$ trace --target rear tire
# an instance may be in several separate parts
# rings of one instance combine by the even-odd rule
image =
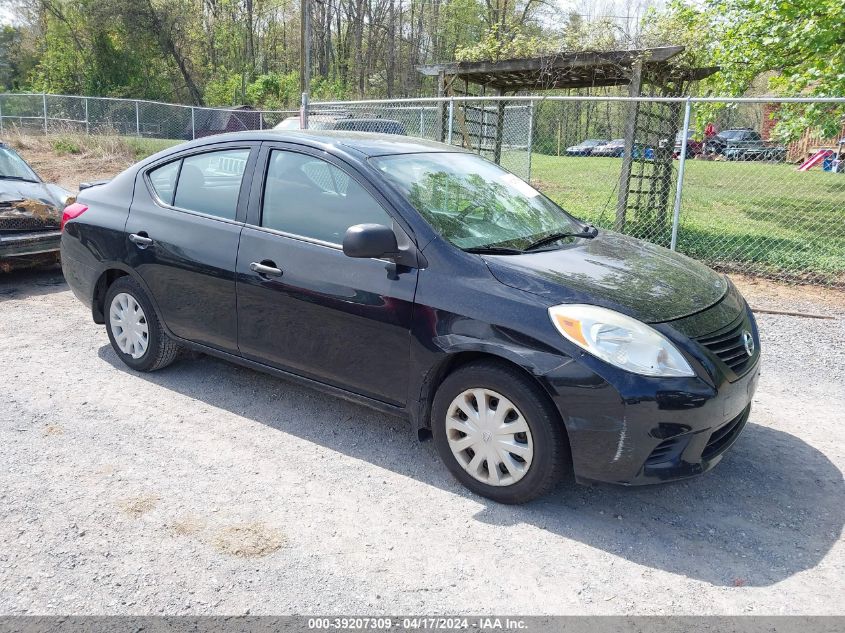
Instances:
[[[175,360],[181,347],[166,333],[146,293],[134,279],[128,276],[121,276],[109,287],[105,297],[104,310],[106,328],[112,347],[120,359],[128,366],[136,371],[149,372],[164,368]]]
[[[545,393],[518,369],[496,361],[481,361],[465,365],[446,377],[438,389],[432,407],[432,431],[435,445],[442,460],[458,481],[475,493],[501,503],[510,504],[526,503],[550,491],[571,468],[568,440],[560,416]],[[490,462],[495,462],[493,471]]]

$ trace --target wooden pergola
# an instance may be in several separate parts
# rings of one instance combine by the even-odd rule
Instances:
[[[442,97],[471,94],[503,96],[516,93],[617,86],[627,87],[628,97],[641,97],[643,85],[648,84],[662,96],[680,96],[690,83],[707,77],[718,71],[718,67],[686,68],[672,63],[673,59],[685,50],[683,46],[662,47],[632,50],[563,52],[535,58],[472,62],[452,62],[418,66],[417,70],[423,75],[437,78],[437,96]],[[621,229],[624,225],[630,185],[634,148],[637,135],[639,103],[629,101],[625,121],[625,150],[621,168],[617,206],[617,227]],[[505,102],[498,100],[493,159],[498,163],[501,157],[505,108]],[[444,108],[438,120],[442,141],[446,114]],[[672,166],[670,149],[667,164],[658,171],[671,174]],[[661,155],[660,160],[667,163],[667,158]]]
[[[643,49],[611,51],[587,51],[565,52],[535,58],[472,62],[452,62],[418,66],[416,70],[425,76],[438,77],[438,96],[445,96],[455,80],[459,79],[500,95],[525,91],[571,89],[631,85],[642,81],[664,85],[671,82],[700,79],[716,72],[718,68],[678,69],[670,64],[669,60],[683,52],[683,45]]]

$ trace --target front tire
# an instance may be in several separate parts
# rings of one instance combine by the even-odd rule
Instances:
[[[158,370],[170,365],[177,357],[180,346],[168,336],[161,324],[149,298],[137,282],[129,276],[123,276],[116,280],[109,288],[106,294],[104,308],[106,327],[111,344],[118,357],[129,367],[138,371],[147,372]]]
[[[498,362],[482,361],[465,365],[446,377],[436,393],[432,408],[432,429],[435,445],[441,458],[454,476],[471,491],[501,503],[512,504],[526,503],[550,491],[570,468],[569,448],[563,424],[557,412],[544,392],[518,369]]]

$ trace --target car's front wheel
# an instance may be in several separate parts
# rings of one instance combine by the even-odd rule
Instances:
[[[503,503],[525,503],[550,491],[570,466],[569,450],[563,425],[555,409],[543,391],[519,370],[501,363],[484,361],[469,364],[448,375],[437,391],[432,409],[432,428],[435,444],[441,458],[455,477],[473,492]]]
[[[123,276],[116,280],[109,288],[105,298],[105,318],[108,335],[113,348],[122,361],[131,368],[140,371],[154,371],[170,365],[177,357],[180,346],[166,334],[147,295],[137,282],[129,276]]]

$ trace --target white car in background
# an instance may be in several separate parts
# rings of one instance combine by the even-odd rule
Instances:
[[[326,115],[310,115],[308,119],[308,125],[309,129],[318,130],[323,130],[334,129],[334,125],[336,120],[336,116]],[[287,117],[275,126],[274,129],[281,130],[297,130],[301,129],[300,115]]]

